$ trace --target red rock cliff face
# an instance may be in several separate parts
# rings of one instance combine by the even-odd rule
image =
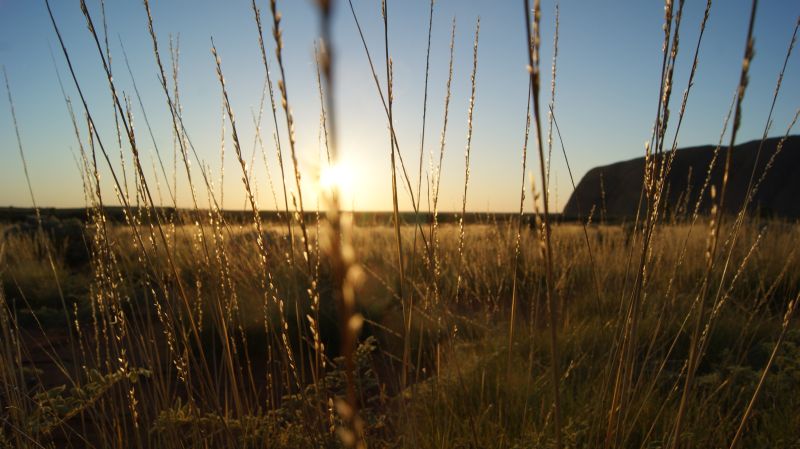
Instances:
[[[724,208],[725,213],[737,213],[743,205],[751,175],[755,166],[754,184],[760,179],[770,159],[774,161],[758,188],[748,209],[750,213],[762,216],[795,219],[800,217],[800,136],[790,136],[785,142],[780,152],[776,153],[780,138],[768,138],[761,147],[761,154],[757,157],[760,140],[740,144],[733,148],[728,184]],[[600,216],[604,204],[604,215],[610,219],[627,219],[635,216],[642,186],[644,169],[644,157],[594,168],[583,177],[570,197],[564,209],[564,215],[570,217],[586,216],[594,205],[596,217]],[[697,201],[708,172],[714,153],[714,146],[700,146],[677,150],[664,192],[666,213],[691,214]],[[714,185],[718,193],[722,183],[722,175],[727,147],[722,147],[712,169],[709,185]],[[700,199],[700,212],[707,212],[711,205],[709,187]],[[601,188],[601,183],[605,192],[604,202]]]

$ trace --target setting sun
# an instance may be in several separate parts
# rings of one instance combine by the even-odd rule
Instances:
[[[319,179],[319,189],[321,194],[326,195],[331,195],[335,188],[338,192],[340,199],[346,202],[351,202],[353,195],[353,190],[356,180],[356,172],[351,164],[346,161],[341,161],[337,163],[323,168],[321,171]]]

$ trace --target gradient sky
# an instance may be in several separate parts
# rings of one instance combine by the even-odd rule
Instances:
[[[451,20],[457,21],[454,76],[439,209],[460,210],[463,185],[467,114],[475,21],[481,20],[468,210],[512,211],[518,208],[527,87],[524,10],[520,1],[437,0],[434,13],[425,155],[425,169],[431,152],[439,154]],[[661,60],[663,2],[629,0],[606,2],[562,2],[560,9],[560,33],[555,110],[576,180],[592,167],[641,156],[655,117]],[[249,0],[151,0],[156,30],[165,59],[170,35],[180,38],[180,84],[185,124],[199,154],[220,184],[221,93],[209,45],[213,35],[221,57],[244,151],[249,157],[255,140],[252,113],[258,111],[264,74]],[[73,156],[79,149],[56,78],[56,65],[77,108],[78,98],[42,1],[0,0],[0,63],[7,69],[36,199],[41,206],[84,206],[81,178]],[[337,113],[342,156],[352,169],[352,197],[346,203],[362,210],[391,210],[391,176],[387,123],[347,2],[337,0],[335,23]],[[682,146],[716,143],[739,76],[750,6],[747,0],[719,0],[714,2],[702,46],[699,66],[678,145]],[[284,0],[278,6],[283,15],[286,72],[306,199],[314,208],[314,180],[320,169],[319,107],[313,51],[319,20],[311,0]],[[389,2],[389,46],[394,65],[395,122],[400,148],[415,177],[419,153],[429,1],[425,0],[393,0]],[[123,42],[168,172],[172,165],[171,120],[158,80],[142,2],[108,0],[106,5],[114,75],[119,88],[133,97],[132,83],[121,54]],[[760,2],[754,33],[756,54],[745,99],[739,142],[761,137],[775,84],[800,8],[797,0],[773,0]],[[119,159],[111,102],[101,64],[77,2],[53,0],[54,12],[105,145]],[[30,206],[5,91],[0,105],[0,206]],[[676,118],[706,1],[688,0],[685,7],[672,110]],[[790,60],[770,135],[782,135],[800,102],[800,64],[796,51]],[[353,0],[383,83],[383,33],[379,0]],[[245,196],[228,129],[224,167],[224,207],[243,208]],[[554,25],[554,2],[542,2],[542,60],[544,99],[548,101]],[[572,191],[559,146],[553,152],[552,202],[560,209]],[[144,165],[152,181],[154,150],[135,96],[133,112]],[[270,169],[280,198],[279,173],[271,136],[275,127],[267,114],[261,123]],[[275,207],[260,154],[255,167],[260,208]],[[179,166],[178,205],[191,205],[185,172]],[[96,24],[101,21],[99,0],[88,0]],[[108,171],[102,173],[107,200],[113,204]],[[265,31],[273,69],[277,69],[268,25]],[[271,23],[267,1],[259,0],[265,24]],[[401,195],[401,209],[410,209],[407,194]],[[286,138],[285,122],[279,114],[280,134]]]

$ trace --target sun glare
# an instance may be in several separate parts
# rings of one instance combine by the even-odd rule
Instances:
[[[350,200],[353,192],[352,189],[355,178],[355,172],[350,165],[341,160],[339,163],[323,168],[319,180],[319,186],[322,193],[329,195],[336,189],[342,199]]]

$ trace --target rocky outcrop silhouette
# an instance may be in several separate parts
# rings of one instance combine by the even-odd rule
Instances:
[[[771,159],[772,163],[747,208],[749,213],[761,216],[794,219],[800,218],[800,136],[789,136],[778,153],[777,149],[780,138],[770,138],[763,141],[757,140],[737,145],[733,148],[725,203],[723,207],[725,213],[737,213],[743,205],[751,175],[755,167],[754,183],[758,182]],[[591,209],[595,208],[595,219],[601,215],[608,219],[627,219],[636,216],[643,180],[645,157],[629,160],[591,169],[580,181],[564,208],[563,213],[565,217],[586,217]],[[664,192],[666,213],[680,216],[693,212],[714,155],[715,145],[677,149]],[[718,193],[721,186],[727,146],[719,148],[718,156],[711,171],[709,186],[700,199],[700,212],[707,212],[711,209],[710,186],[715,186]]]

